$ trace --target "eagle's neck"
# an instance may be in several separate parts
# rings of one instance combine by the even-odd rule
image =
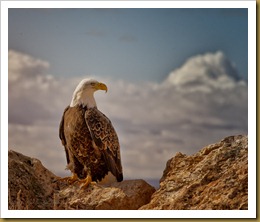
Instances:
[[[90,91],[90,92],[83,91],[85,92],[80,91],[78,92],[74,92],[70,106],[73,107],[77,105],[82,105],[83,107],[92,108],[97,107],[96,102],[94,96],[94,92]]]

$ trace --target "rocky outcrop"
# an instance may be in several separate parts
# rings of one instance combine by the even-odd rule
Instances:
[[[38,159],[28,157],[17,152],[13,151],[9,151],[8,156],[8,205],[9,209],[19,209],[17,210],[29,209],[37,210],[44,209],[53,209],[53,196],[56,184],[54,182],[57,178],[54,174],[45,168]]]
[[[197,153],[191,156],[179,153],[168,161],[160,182],[160,187],[157,191],[143,180],[126,180],[119,183],[115,182],[110,184],[104,185],[97,184],[91,185],[87,188],[81,189],[79,184],[75,183],[71,185],[58,180],[58,177],[43,166],[40,161],[34,158],[28,157],[14,151],[9,151],[8,176],[8,184],[9,196],[8,201],[9,209],[100,209],[104,210],[113,209],[123,209],[127,210],[134,209],[172,209],[176,210],[201,209],[248,209],[248,143],[247,136],[232,136],[224,139],[218,143],[207,146],[202,149]]]
[[[248,140],[247,136],[230,136],[218,143],[207,146],[194,155],[190,156],[178,153],[168,161],[162,177],[160,181],[160,187],[153,195],[150,203],[139,209],[156,209],[195,210],[216,209],[220,210],[225,209],[225,210],[236,209],[246,210],[248,206]]]
[[[115,182],[107,186],[102,185],[91,185],[86,189],[80,189],[78,185],[76,184],[66,187],[60,190],[55,196],[54,204],[54,209],[76,209],[99,210],[136,210],[150,201],[152,195],[155,191],[155,188],[152,187],[143,180],[127,180],[119,183]]]
[[[99,209],[101,210],[114,209],[135,210],[150,202],[151,196],[155,191],[155,188],[151,186],[143,180],[127,180],[120,183],[115,182],[107,185],[91,185],[87,188],[83,189],[76,183],[69,185],[58,180],[58,177],[44,167],[39,160],[21,154],[14,151],[9,151],[8,174],[8,184],[9,196],[8,201],[9,209],[62,209]]]

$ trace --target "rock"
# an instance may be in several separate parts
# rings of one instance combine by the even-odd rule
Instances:
[[[58,178],[52,173],[44,167],[38,159],[28,157],[21,154],[17,152],[10,150],[8,154],[8,193],[9,191],[8,206],[9,210],[18,209],[16,210],[29,209],[37,210],[44,209],[53,209],[53,196],[55,185],[53,181]]]
[[[126,180],[119,183],[115,182],[107,185],[90,185],[88,188],[80,189],[80,185],[76,183],[69,185],[58,180],[58,177],[43,166],[40,161],[34,158],[28,157],[14,151],[9,151],[8,174],[8,189],[9,193],[8,206],[10,210],[15,209],[98,209],[106,210],[111,209],[143,209],[183,209],[181,210],[210,209],[248,209],[248,140],[247,136],[231,136],[217,143],[205,147],[195,154],[190,156],[178,153],[172,158],[167,163],[160,182],[160,187],[157,191],[143,180]]]
[[[142,210],[146,209],[189,210],[224,210],[237,209],[248,210],[248,136],[230,136],[218,143],[207,146],[202,149],[197,153],[191,156],[178,153],[172,158],[167,163],[160,182],[160,187],[152,196],[150,203],[141,207]]]
[[[8,160],[8,188],[9,192],[8,205],[10,211],[15,209],[19,210],[26,209],[32,210],[37,209],[90,209],[137,209],[143,205],[149,203],[151,196],[155,191],[155,189],[143,180],[127,180],[119,183],[115,182],[108,185],[92,185],[85,189],[80,189],[79,184],[69,185],[58,180],[58,177],[44,167],[38,159],[32,158],[11,150],[10,149]]]
[[[108,186],[98,185],[92,185],[86,189],[80,189],[79,185],[75,184],[64,188],[55,194],[54,207],[56,209],[77,209],[100,210],[135,210],[139,208],[145,204],[149,203],[151,196],[155,191],[155,189],[143,180],[126,180],[120,183],[114,182]]]

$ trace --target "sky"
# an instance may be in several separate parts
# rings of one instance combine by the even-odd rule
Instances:
[[[24,52],[36,57],[50,62],[51,66],[49,72],[55,76],[76,76],[90,74],[113,77],[134,82],[145,81],[161,81],[167,76],[169,72],[183,64],[187,58],[200,53],[222,51],[236,64],[239,74],[247,79],[247,30],[247,9],[171,9],[166,9],[9,9],[9,48]]]
[[[9,9],[9,53],[8,94],[9,148],[40,159],[45,166],[59,176],[70,175],[65,169],[66,163],[65,153],[58,136],[59,124],[64,109],[70,102],[73,91],[82,78],[92,77],[108,85],[108,93],[100,92],[95,93],[98,108],[111,120],[117,132],[120,141],[123,170],[125,178],[160,179],[167,161],[178,152],[191,155],[199,151],[204,146],[217,142],[230,135],[248,134],[248,110],[247,61],[248,29],[247,9]]]

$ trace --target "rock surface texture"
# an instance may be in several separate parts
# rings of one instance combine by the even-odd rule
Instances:
[[[127,210],[142,209],[167,209],[171,210],[206,209],[248,209],[248,143],[247,136],[232,136],[224,139],[221,142],[207,146],[202,149],[197,153],[191,156],[178,153],[172,158],[167,163],[160,182],[160,187],[157,191],[143,180],[126,180],[119,183],[115,182],[107,185],[91,185],[87,188],[81,189],[78,183],[69,184],[59,181],[57,176],[44,167],[38,159],[28,157],[14,151],[9,151],[8,168],[8,206],[10,210],[23,209],[55,209],[59,210],[66,209],[97,209],[104,210],[113,209],[117,210],[122,209]]]
[[[228,210],[235,209],[248,210],[248,140],[247,136],[232,136],[224,139],[221,142],[207,146],[194,155],[188,156],[178,153],[168,161],[162,177],[160,181],[160,187],[153,195],[150,203],[139,209],[178,210]]]
[[[53,181],[58,178],[52,173],[44,167],[38,159],[28,157],[14,151],[9,151],[8,156],[8,206],[10,210],[15,209],[21,210],[26,209],[37,210],[46,209],[53,209],[53,195],[56,185]]]
[[[9,210],[19,210],[28,209],[32,210],[41,209],[98,209],[102,210],[113,209],[135,210],[149,202],[153,193],[155,192],[155,188],[150,185],[143,180],[127,180],[119,183],[115,182],[108,185],[91,185],[85,189],[81,189],[78,183],[70,185],[59,181],[58,177],[44,167],[39,160],[21,154],[14,151],[9,151],[8,168],[8,189],[9,193],[8,204]]]
[[[136,210],[150,201],[152,195],[155,191],[155,188],[152,187],[143,180],[127,180],[119,183],[115,182],[106,186],[102,185],[92,185],[86,189],[81,189],[77,184],[66,187],[62,189],[57,193],[55,194],[54,203],[54,209],[76,209],[99,210]]]

